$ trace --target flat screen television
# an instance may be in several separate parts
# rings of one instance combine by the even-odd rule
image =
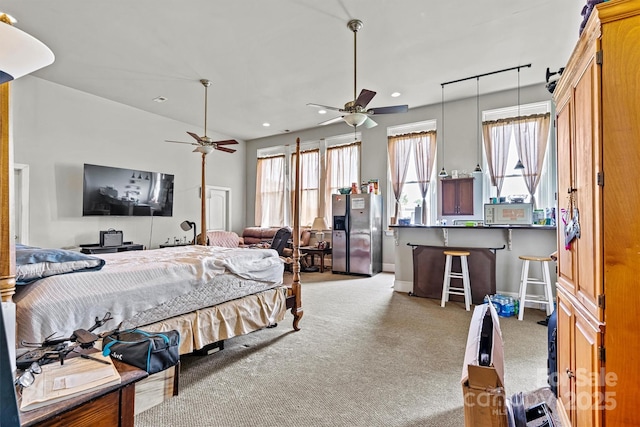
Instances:
[[[148,171],[127,169],[89,164],[84,164],[83,195],[83,216],[109,215],[118,216],[173,216],[173,199],[174,175]]]

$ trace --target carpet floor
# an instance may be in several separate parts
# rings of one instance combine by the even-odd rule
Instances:
[[[450,302],[442,309],[438,300],[415,297],[393,291],[394,274],[382,273],[370,278],[325,273],[303,273],[301,278],[304,315],[298,332],[292,331],[290,314],[278,326],[228,340],[223,351],[206,356],[187,355],[182,357],[179,395],[136,416],[135,425],[139,427],[154,426],[434,426],[464,426],[462,390],[460,380],[471,312],[465,311],[462,303]],[[546,386],[547,328],[536,323],[546,317],[543,311],[528,308],[522,322],[513,317],[501,319],[505,356],[505,385],[507,396],[517,392],[531,392]]]

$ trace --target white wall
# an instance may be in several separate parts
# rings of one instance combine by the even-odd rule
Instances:
[[[155,247],[174,236],[191,238],[193,234],[180,229],[179,225],[185,218],[196,222],[200,233],[200,209],[199,190],[201,178],[201,156],[188,145],[166,143],[165,139],[189,141],[186,131],[202,132],[200,128],[146,112],[31,76],[27,76],[12,83],[12,127],[15,162],[30,165],[30,245],[47,247],[72,247],[84,243],[98,242],[100,230],[112,228],[124,231],[124,240]],[[132,169],[175,174],[173,217],[82,217],[83,163],[88,163]],[[216,151],[207,156],[206,184],[232,188],[232,230],[240,232],[244,226],[245,197],[245,143],[241,140],[233,154]],[[234,136],[212,134],[211,129],[207,134],[216,139],[226,139]]]
[[[477,164],[477,110],[475,80],[469,83],[471,97],[458,100],[445,100],[445,166],[448,171],[454,169],[472,171]],[[440,123],[442,112],[441,103],[412,109],[403,114],[382,115],[374,117],[379,126],[370,129],[358,128],[362,135],[362,180],[379,179],[381,192],[387,200],[387,127],[435,119]],[[246,189],[247,198],[246,223],[253,226],[254,219],[256,168],[257,149],[286,144],[294,145],[297,137],[304,141],[316,140],[349,133],[351,128],[342,122],[331,126],[326,126],[253,140],[247,141],[246,170],[247,174]],[[517,92],[516,89],[480,96],[480,111],[517,105]],[[551,100],[551,94],[541,84],[520,89],[520,102],[523,104]],[[395,247],[392,236],[385,236],[383,240],[383,266],[394,266]],[[438,137],[438,150],[442,148],[442,133],[439,128]],[[437,171],[442,167],[442,157],[439,153],[437,161]],[[318,115],[318,121],[328,119]],[[385,217],[390,217],[385,211]]]

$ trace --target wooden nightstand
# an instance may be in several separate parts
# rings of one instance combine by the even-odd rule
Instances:
[[[116,426],[123,427],[134,427],[135,397],[135,383],[147,377],[148,372],[115,360],[113,362],[121,376],[121,383],[111,386],[26,412],[20,412],[21,426],[97,427],[101,426],[108,427]]]

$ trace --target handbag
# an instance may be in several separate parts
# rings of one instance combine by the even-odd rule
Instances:
[[[117,331],[103,338],[103,350],[102,354],[139,368],[151,374],[165,370],[177,364],[179,360],[179,344],[180,336],[178,331],[174,330],[158,333],[152,333],[137,329],[128,329],[130,330]]]

